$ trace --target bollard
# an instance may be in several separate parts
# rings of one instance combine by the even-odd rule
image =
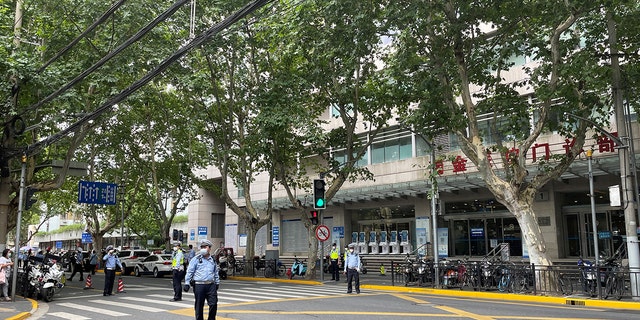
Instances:
[[[86,290],[87,289],[93,289],[92,286],[92,282],[91,275],[87,275],[84,289]]]
[[[118,280],[117,294],[118,293],[126,293],[126,291],[124,289],[124,283],[122,279],[122,277],[121,276]]]

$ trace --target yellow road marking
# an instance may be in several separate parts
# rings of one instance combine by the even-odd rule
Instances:
[[[401,294],[391,294],[391,295],[401,299],[413,302],[417,304],[421,304],[428,303],[430,302],[424,300]]]
[[[369,312],[347,311],[340,310],[330,311],[282,311],[260,310],[226,310],[222,313],[229,314],[258,314],[281,315],[366,315],[385,316],[392,317],[390,316],[405,317],[434,317],[438,318],[451,317],[458,317],[460,315],[436,313],[432,314],[420,312],[413,313],[391,312]]]
[[[461,316],[473,319],[482,320],[494,320],[495,318],[489,316],[485,316],[472,313],[455,308],[446,306],[434,306],[435,308],[455,314]]]

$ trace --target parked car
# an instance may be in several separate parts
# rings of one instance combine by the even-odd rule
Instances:
[[[60,260],[59,262],[62,266],[62,270],[69,272],[73,272],[73,270],[74,264],[70,262],[72,261],[72,257],[74,257],[76,252],[75,250],[69,250],[62,255]],[[82,251],[84,266],[84,270],[82,271],[86,272],[90,271],[90,267],[89,263],[90,257],[90,252],[88,251]]]
[[[147,250],[139,249],[127,249],[118,252],[118,256],[121,262],[123,268],[122,272],[124,275],[128,275],[132,273],[138,264],[140,262],[145,258],[150,256],[151,252]]]
[[[172,254],[152,254],[145,258],[136,265],[134,269],[134,275],[138,277],[144,274],[152,274],[156,278],[162,277],[165,275],[172,273]]]

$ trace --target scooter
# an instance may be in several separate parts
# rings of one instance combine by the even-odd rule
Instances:
[[[28,297],[36,296],[36,298],[41,297],[46,302],[52,301],[54,294],[59,290],[64,287],[66,280],[64,273],[59,267],[57,263],[50,266],[42,264],[38,264],[29,266],[28,277],[28,286],[24,295]]]
[[[294,263],[292,265],[291,269],[287,271],[287,276],[288,274],[289,279],[291,279],[296,275],[300,276],[304,276],[305,275],[307,270],[307,266],[301,261],[296,257],[293,259],[295,259]]]
[[[219,259],[219,276],[221,280],[223,280],[227,279],[228,271],[229,267],[228,258],[226,255],[222,255]]]

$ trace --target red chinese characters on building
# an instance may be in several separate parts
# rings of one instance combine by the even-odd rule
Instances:
[[[563,146],[564,150],[565,148],[565,153],[568,155],[570,153],[570,149],[575,145],[575,138],[571,139],[573,140],[565,139],[565,143]],[[579,154],[583,152],[585,150],[581,149],[578,154]]]
[[[453,171],[454,173],[463,172],[467,170],[466,165],[467,160],[462,158],[461,156],[456,156],[455,160],[453,162],[452,160],[453,167]]]
[[[597,137],[598,151],[602,153],[607,152],[615,152],[615,143],[612,139],[607,136],[602,135],[604,136]],[[613,133],[611,133],[613,136],[618,137],[617,131]]]
[[[537,151],[540,147],[544,153],[543,158],[544,156],[544,160],[549,160],[550,156],[550,147],[548,143],[544,143],[538,144],[537,143],[531,148],[532,152],[532,158],[534,162],[537,160]]]

